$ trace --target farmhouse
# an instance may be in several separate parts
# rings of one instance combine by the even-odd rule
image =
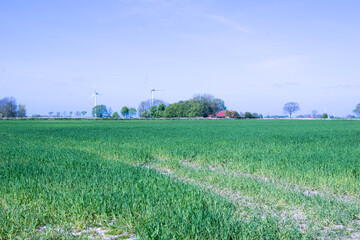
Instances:
[[[224,118],[232,116],[235,112],[236,111],[230,111],[224,110],[222,111],[221,111],[216,114],[216,118]],[[226,115],[226,112],[228,112],[228,115]],[[230,113],[232,114],[229,114]]]

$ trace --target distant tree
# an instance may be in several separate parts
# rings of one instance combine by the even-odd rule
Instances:
[[[121,111],[121,115],[126,118],[129,116],[129,108],[127,106],[123,106],[125,107],[122,107]]]
[[[312,117],[315,118],[318,116],[318,111],[316,110],[312,110]]]
[[[163,117],[170,118],[174,117],[178,117],[177,114],[177,105],[179,104],[176,103],[168,105],[163,113]],[[201,113],[202,115],[202,110]]]
[[[106,117],[108,113],[107,108],[105,105],[98,105],[92,108],[92,115],[93,117],[97,117],[101,118]]]
[[[70,117],[72,117],[73,112],[71,110],[69,113]]]
[[[150,115],[153,119],[154,118],[158,117],[157,110],[157,105],[156,107],[155,105],[151,107],[150,110]]]
[[[163,103],[162,103],[158,105],[158,111],[164,111],[166,109],[166,105]]]
[[[53,112],[51,112],[47,113],[51,116],[52,116]]]
[[[244,117],[247,119],[253,118],[252,114],[249,112],[245,112]]]
[[[240,114],[236,111],[235,111],[232,116],[233,118],[240,119],[241,118]]]
[[[289,102],[285,104],[283,108],[283,110],[285,113],[289,113],[291,119],[292,114],[297,111],[300,110],[299,104],[295,102]]]
[[[208,94],[203,94],[201,95],[195,95],[191,100],[198,102],[202,105],[203,109],[203,117],[207,117],[209,115],[214,115],[218,112],[224,110],[226,110],[226,108],[223,100],[216,98],[213,97],[215,96]]]
[[[259,118],[259,117],[258,113],[252,113],[251,116],[252,114],[252,118]]]
[[[83,111],[81,112],[82,116],[85,116],[87,113],[87,111]]]
[[[199,102],[195,101],[191,101],[190,100],[191,104],[190,108],[188,112],[188,117],[203,117],[203,107]]]
[[[166,105],[163,103],[162,103],[158,105],[157,109],[158,113],[157,111],[158,117],[163,117],[165,109],[166,109]]]
[[[138,107],[138,112],[141,113],[144,111],[148,111],[149,113],[151,106],[155,105],[157,106],[161,104],[162,103],[166,104],[165,103],[164,101],[158,99],[154,99],[154,103],[153,105],[151,99],[147,99],[149,100],[145,100],[140,103]]]
[[[238,112],[234,111],[227,111],[226,109],[225,113],[225,117],[228,118],[240,118],[240,116]]]
[[[232,118],[234,113],[235,112],[226,110],[225,113],[225,117],[228,118]]]
[[[323,113],[322,118],[326,119],[329,118],[328,114],[327,113]]]
[[[119,118],[120,117],[118,113],[116,112],[115,111],[112,115],[113,118]]]
[[[109,118],[112,117],[113,113],[113,111],[111,107],[109,107],[108,112],[108,116]]]
[[[75,114],[76,117],[80,117],[81,115],[80,111],[76,111]]]
[[[353,111],[359,118],[360,116],[360,103],[358,104],[357,105]]]
[[[67,112],[65,110],[62,115],[64,117],[66,117],[67,116]]]
[[[131,118],[136,116],[137,112],[138,111],[134,108],[132,106],[129,110],[129,117],[131,117]]]
[[[145,118],[149,118],[150,116],[149,112],[148,111],[145,111],[141,112],[141,117]]]
[[[60,117],[61,115],[60,111],[59,113],[58,111],[56,114],[56,117]]]
[[[218,98],[214,98],[216,99],[213,99],[212,104],[212,106],[214,113],[218,113],[219,112],[227,109],[225,105],[225,102],[222,100]]]
[[[16,117],[17,115],[17,107],[16,99],[13,97],[6,97],[0,100],[0,114],[4,117]]]
[[[20,104],[18,105],[18,109],[17,116],[20,117],[26,117],[26,109],[25,105]]]

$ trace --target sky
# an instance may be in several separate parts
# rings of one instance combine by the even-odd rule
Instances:
[[[0,98],[14,96],[18,102],[26,105],[28,115],[52,112],[91,111],[95,101],[89,98],[95,89],[102,95],[98,97],[98,104],[103,104],[119,112],[123,106],[137,107],[141,101],[148,99],[151,87],[164,90],[153,93],[155,97],[169,103],[190,99],[196,94],[208,93],[224,100],[229,110],[257,112],[266,115],[284,115],[282,108],[286,102],[298,102],[300,107],[298,114],[308,114],[315,110],[321,113],[327,111],[330,115],[343,116],[350,114],[360,100],[360,0],[247,0],[73,0],[59,0],[9,1],[1,0],[0,5]]]

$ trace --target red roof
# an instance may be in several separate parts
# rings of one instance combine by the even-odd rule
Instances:
[[[225,119],[225,116],[226,110],[225,110],[218,112],[216,115],[216,117],[224,117]],[[235,113],[235,111],[229,111],[227,112]]]
[[[216,114],[216,117],[225,117],[225,112],[227,111],[224,110],[219,112]]]

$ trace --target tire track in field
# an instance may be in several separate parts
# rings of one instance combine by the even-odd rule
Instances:
[[[224,169],[220,167],[209,167],[205,168],[200,166],[202,165],[195,163],[190,163],[185,161],[181,163],[186,166],[195,170],[202,170],[214,172],[223,175],[228,175],[245,178],[252,179],[278,188],[282,188],[290,192],[293,192],[304,195],[310,198],[317,196],[327,201],[330,199],[334,199],[340,203],[347,205],[349,204],[353,204],[360,209],[360,199],[350,196],[341,196],[333,194],[329,192],[321,191],[314,190],[305,186],[293,184],[286,183],[282,181],[278,180],[276,181],[270,178],[262,177],[246,173],[230,171]],[[360,239],[360,213],[357,220],[353,220],[349,222],[345,225],[338,223],[334,224],[330,227],[323,226],[320,232],[327,236],[322,239],[326,239],[336,231],[346,230],[352,234],[350,238],[343,236],[339,237],[342,239]],[[307,215],[299,210],[300,213],[306,216]],[[339,235],[335,238],[338,239]]]
[[[262,217],[274,217],[285,226],[289,224],[293,224],[297,226],[298,230],[304,233],[313,231],[320,234],[319,239],[360,239],[360,221],[354,221],[350,223],[346,227],[343,225],[335,225],[328,227],[313,223],[309,220],[305,213],[292,205],[291,210],[277,210],[279,209],[277,204],[268,205],[256,198],[248,196],[240,191],[234,191],[230,189],[216,186],[209,183],[205,183],[194,179],[179,176],[175,173],[177,172],[164,167],[148,163],[144,165],[134,165],[154,170],[160,173],[171,177],[184,183],[202,188],[218,195],[236,204],[239,208],[238,213],[241,218],[244,219],[250,215],[258,212]],[[273,184],[277,187],[281,187],[291,191],[296,191],[310,197],[318,195],[319,196],[328,197],[333,195],[326,193],[311,193],[307,194],[304,189],[297,187],[295,188],[289,184],[284,183],[261,177],[245,173],[234,172],[222,170],[221,168],[203,168],[197,164],[191,164],[185,161],[182,165],[196,170],[215,171],[224,175],[229,174],[233,176],[240,177],[249,178],[269,184]],[[340,201],[349,202],[342,199],[337,199]],[[348,233],[341,232],[341,230],[346,230]],[[351,227],[355,225],[355,228]]]
[[[173,178],[186,184],[192,185],[211,192],[224,198],[234,203],[238,208],[237,214],[244,220],[251,221],[251,215],[258,214],[263,218],[268,217],[276,218],[286,227],[291,224],[295,224],[300,232],[308,232],[311,228],[310,223],[307,219],[306,215],[298,209],[294,207],[292,211],[281,211],[277,210],[274,206],[267,205],[263,203],[258,201],[254,198],[245,195],[239,191],[235,191],[225,188],[221,188],[211,184],[207,183],[200,182],[190,178],[187,178],[176,175],[176,172],[169,169],[151,165],[149,163],[144,165],[133,165],[149,169],[155,170],[161,174],[167,175]]]
[[[351,203],[356,204],[360,206],[360,199],[354,196],[346,195],[338,195],[325,191],[319,190],[309,187],[303,185],[299,185],[294,183],[289,183],[276,179],[269,178],[247,173],[225,170],[221,167],[211,167],[205,168],[200,166],[202,165],[196,163],[192,163],[185,161],[181,163],[188,167],[192,168],[196,170],[204,170],[216,172],[225,175],[229,175],[237,177],[241,177],[251,179],[268,184],[274,186],[297,192],[309,197],[315,196],[319,196],[325,198],[331,198],[344,203]]]

